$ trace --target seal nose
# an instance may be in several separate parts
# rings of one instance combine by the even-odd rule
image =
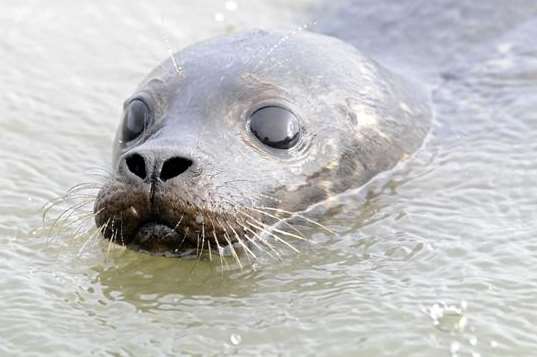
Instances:
[[[160,172],[151,172],[153,171],[148,165],[148,163],[145,157],[139,153],[135,153],[128,155],[125,159],[125,166],[130,172],[142,180],[146,180],[147,177],[157,177],[164,182],[180,175],[189,169],[189,167],[193,164],[192,160],[178,156],[165,159],[161,167]]]
[[[178,176],[185,172],[194,163],[190,160],[182,157],[173,157],[166,160],[162,166],[159,177],[164,182],[168,180]]]
[[[143,180],[145,180],[147,176],[146,165],[145,159],[140,154],[136,153],[130,155],[125,158],[125,163],[127,167],[128,170],[135,175]]]

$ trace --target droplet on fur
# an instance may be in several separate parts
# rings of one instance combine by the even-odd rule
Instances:
[[[133,213],[131,214],[137,217],[140,215],[138,213],[134,206],[131,206],[130,208],[130,212]]]

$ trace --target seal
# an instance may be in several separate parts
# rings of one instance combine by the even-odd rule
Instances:
[[[303,31],[293,34],[279,32],[253,31],[207,40],[180,51],[154,69],[125,102],[123,118],[116,135],[113,156],[113,175],[101,187],[94,206],[95,220],[104,237],[117,243],[159,254],[181,254],[188,249],[212,251],[234,245],[243,247],[248,254],[256,247],[271,251],[270,239],[287,244],[287,240],[299,236],[292,229],[270,228],[285,214],[291,215],[341,192],[363,185],[378,173],[389,169],[419,148],[429,130],[431,118],[428,96],[415,84],[392,73],[351,46],[335,38]]]

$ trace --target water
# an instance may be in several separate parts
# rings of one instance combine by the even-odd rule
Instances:
[[[0,356],[113,356],[242,355],[407,356],[532,356],[536,348],[537,230],[536,218],[537,134],[537,7],[533,1],[407,1],[389,4],[375,1],[324,3],[309,1],[197,1],[195,6],[162,0],[146,5],[99,1],[83,4],[57,0],[48,2],[3,0],[0,16],[1,101],[0,204]],[[221,269],[214,263],[145,256],[96,240],[84,246],[87,237],[74,237],[65,226],[49,234],[40,230],[42,206],[78,182],[98,182],[110,161],[112,136],[120,116],[121,104],[142,77],[173,50],[207,37],[253,27],[282,27],[293,29],[311,23],[313,30],[338,35],[389,66],[428,86],[435,106],[435,123],[427,144],[412,160],[360,190],[348,193],[333,203],[321,222],[338,232],[335,237],[310,227],[307,231],[312,243],[298,244],[301,254],[288,253],[280,263],[264,258],[244,269]]]

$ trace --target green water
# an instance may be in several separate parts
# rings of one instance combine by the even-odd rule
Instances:
[[[537,234],[537,157],[537,7],[533,2],[407,1],[400,2],[218,1],[177,2],[161,0],[143,5],[129,2],[2,1],[0,15],[0,104],[0,133],[0,356],[100,356],[259,355],[307,356],[533,356],[536,350]],[[82,235],[63,225],[40,231],[42,206],[78,183],[99,183],[110,164],[112,138],[121,113],[121,104],[146,73],[174,50],[208,37],[254,27],[295,29],[302,26],[343,37],[380,61],[422,83],[431,90],[436,118],[427,144],[412,160],[360,190],[352,191],[336,200],[320,221],[338,233],[335,237],[313,227],[305,228],[310,242],[296,244],[301,253],[286,252],[280,262],[265,256],[242,269],[206,261],[170,259],[143,255]]]

